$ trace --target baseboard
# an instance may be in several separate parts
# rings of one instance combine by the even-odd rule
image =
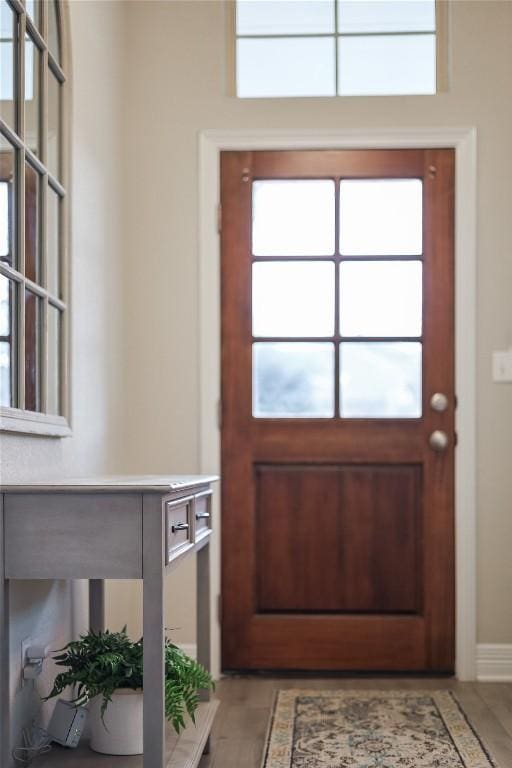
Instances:
[[[194,659],[197,659],[197,644],[176,643],[179,647],[182,650],[189,656]]]
[[[477,679],[481,682],[512,682],[512,644],[479,644],[477,647]]]
[[[477,647],[477,680],[481,682],[512,682],[512,644],[479,644]],[[197,648],[196,644],[191,644],[178,643],[179,647],[192,658],[197,659]]]

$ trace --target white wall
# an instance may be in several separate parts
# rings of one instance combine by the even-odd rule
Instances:
[[[121,153],[123,86],[123,41],[124,5],[116,3],[72,0],[71,7],[72,62],[73,66],[72,171],[72,323],[73,350],[72,371],[73,437],[64,439],[37,438],[2,434],[1,439],[1,482],[118,471],[123,425],[122,396],[124,376],[123,365],[123,253]],[[38,641],[57,647],[70,638],[74,616],[83,621],[83,612],[71,610],[71,590],[78,592],[77,606],[82,604],[80,587],[67,582],[13,582],[11,593],[11,688],[13,711],[13,743],[20,744],[20,728],[39,708],[39,698],[29,685],[19,693],[21,640],[29,635]],[[51,671],[49,666],[39,689],[47,693]],[[45,717],[52,705],[45,705]]]
[[[217,0],[158,2],[140,0],[127,3],[129,55],[126,74],[131,87],[126,105],[126,139],[130,166],[126,215],[130,228],[126,258],[130,266],[127,293],[129,312],[125,320],[129,340],[126,368],[130,385],[125,394],[133,439],[125,443],[123,455],[128,468],[139,471],[196,471],[199,466],[198,421],[199,408],[198,333],[198,133],[204,129],[321,129],[383,127],[476,126],[478,133],[478,535],[478,639],[484,643],[512,643],[512,612],[507,610],[512,572],[509,544],[512,537],[512,471],[512,386],[491,383],[491,350],[512,344],[511,258],[512,220],[509,209],[512,196],[512,101],[510,94],[512,79],[512,3],[470,0],[451,2],[450,35],[451,90],[433,97],[389,97],[326,99],[238,100],[227,95],[225,5]],[[171,605],[171,625],[181,628],[175,636],[182,641],[193,641],[192,613],[180,601]],[[178,585],[191,594],[194,576],[189,566]],[[127,619],[116,610],[111,617],[118,623]],[[113,593],[117,606],[121,589],[116,585]],[[129,611],[130,599],[125,592],[124,610]],[[133,629],[139,630],[135,611]]]

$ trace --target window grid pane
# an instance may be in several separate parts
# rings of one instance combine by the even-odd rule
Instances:
[[[436,27],[435,8],[435,0],[370,0],[338,0],[337,16],[338,20],[338,31],[343,34],[388,33],[407,32],[411,33],[420,32],[435,32]]]
[[[241,98],[262,98],[324,96],[334,96],[336,92],[336,55],[334,37],[288,37],[275,38],[237,38],[237,95]]]
[[[18,267],[16,247],[16,214],[17,192],[17,153],[14,147],[4,136],[0,134],[0,260],[14,268]]]
[[[41,258],[40,239],[41,219],[40,215],[41,207],[41,195],[42,179],[39,173],[27,162],[25,165],[25,274],[28,279],[37,283],[41,283]]]
[[[48,304],[48,329],[47,352],[48,359],[47,374],[47,405],[46,409],[47,413],[59,415],[62,409],[61,400],[61,334],[62,314],[54,305]]]
[[[60,221],[61,217],[62,201],[60,197],[54,190],[52,186],[48,184],[47,193],[47,226],[46,271],[46,287],[52,297],[60,298],[62,294],[61,275]]]
[[[253,336],[267,337],[306,336],[318,337],[322,336],[331,337],[334,331],[334,262],[299,262],[293,261],[285,262],[273,261],[253,263],[252,292]]]
[[[345,261],[340,266],[340,327],[342,336],[357,337],[420,337],[422,332],[422,261],[383,261]]]
[[[342,96],[403,95],[431,95],[436,93],[436,34],[416,34],[386,35],[342,36],[338,38],[338,94]]]
[[[42,358],[41,354],[42,312],[42,300],[32,292],[26,289],[25,294],[25,409],[31,411],[41,411],[41,383],[42,373],[41,366]]]
[[[41,30],[42,25],[41,23],[42,19],[41,8],[42,5],[41,0],[26,0],[25,4],[26,8],[27,14],[32,20],[35,25]]]
[[[245,36],[302,34],[335,33],[335,0],[276,0],[238,0],[236,7],[236,31],[238,36]]]
[[[340,416],[347,418],[387,419],[394,418],[420,418],[422,414],[422,346],[420,342],[343,342],[340,346]]]
[[[342,180],[340,184],[340,253],[349,256],[421,256],[423,248],[423,240],[422,181],[418,179],[361,179],[356,180]]]
[[[48,38],[47,43],[49,51],[58,63],[61,63],[61,43],[60,36],[59,13],[57,0],[48,0],[47,6],[48,22]]]
[[[0,116],[11,129],[16,130],[16,112],[17,98],[15,84],[15,54],[18,31],[17,16],[8,4],[3,1],[0,5]]]
[[[253,416],[259,418],[332,418],[334,414],[334,345],[330,343],[278,342],[258,342],[253,344]]]
[[[17,287],[14,281],[8,279],[0,274],[0,406],[16,407],[17,389],[16,385],[17,375],[17,347],[14,342],[17,328],[17,298],[18,294]]]
[[[333,180],[323,179],[313,180],[272,180],[254,181],[253,186],[252,248],[254,256],[269,256],[273,257],[290,256],[330,256],[334,254],[335,186]]]
[[[47,148],[46,163],[50,174],[57,179],[61,180],[61,163],[60,159],[61,141],[61,99],[62,85],[50,67],[48,67],[47,111],[48,115],[47,136]]]
[[[25,77],[24,98],[25,120],[25,145],[36,155],[40,156],[41,132],[41,89],[42,55],[40,50],[28,32],[25,39]]]

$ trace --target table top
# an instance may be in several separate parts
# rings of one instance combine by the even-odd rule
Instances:
[[[164,494],[208,484],[216,481],[220,478],[215,475],[114,475],[112,476],[101,476],[27,482],[9,483],[0,485],[0,491],[6,493],[47,492],[132,492],[152,492]]]

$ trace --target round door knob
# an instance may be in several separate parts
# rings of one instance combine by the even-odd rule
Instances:
[[[443,412],[447,410],[448,406],[448,399],[446,395],[442,393],[438,392],[433,394],[430,400],[430,405],[433,410],[437,412]]]
[[[440,452],[444,451],[448,446],[449,441],[447,435],[444,431],[440,430],[436,430],[431,433],[429,440],[430,447],[434,450]]]

